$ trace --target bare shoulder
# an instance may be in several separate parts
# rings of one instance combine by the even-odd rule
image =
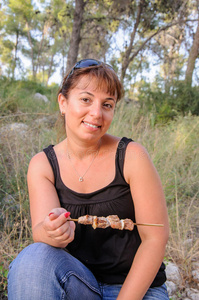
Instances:
[[[146,148],[139,143],[137,142],[133,142],[133,141],[129,143],[126,150],[126,155],[125,159],[129,162],[131,161],[135,163],[136,162],[143,162],[143,159],[150,160],[150,157]]]
[[[29,168],[34,168],[46,166],[48,162],[48,160],[45,153],[43,151],[38,153],[32,157],[29,164]]]
[[[127,147],[126,151],[124,169],[124,174],[127,181],[128,182],[134,177],[138,178],[139,174],[141,175],[139,176],[143,176],[143,174],[150,176],[150,174],[154,173],[158,173],[157,172],[148,152],[145,147],[140,144],[136,142],[130,142]]]
[[[54,181],[54,177],[52,169],[45,153],[42,151],[33,156],[29,164],[27,176],[29,178],[36,176],[38,177],[42,176],[46,177],[51,181],[53,182]]]

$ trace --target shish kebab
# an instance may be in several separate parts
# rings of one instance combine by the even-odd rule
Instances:
[[[83,216],[82,216],[77,219],[73,219],[71,218],[66,220],[68,221],[72,221],[80,223],[78,224],[88,225],[92,225],[92,226],[94,229],[99,228],[105,228],[110,227],[114,229],[125,230],[123,229],[132,231],[133,230],[135,225],[138,226],[154,226],[161,227],[165,226],[162,224],[158,224],[138,223],[134,223],[131,219],[125,218],[127,219],[121,219],[121,221],[117,215],[110,215],[106,217],[100,217],[89,215],[85,215]]]

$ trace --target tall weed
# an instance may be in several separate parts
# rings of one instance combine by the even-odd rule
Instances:
[[[198,215],[199,211],[198,190],[199,175],[198,173],[199,151],[198,139],[199,133],[199,117],[188,116],[184,117],[179,117],[165,125],[152,125],[150,112],[144,116],[139,116],[139,107],[131,103],[128,104],[120,102],[116,110],[114,120],[109,131],[110,134],[129,137],[145,146],[149,153],[160,175],[165,193],[168,209],[170,221],[170,237],[167,249],[167,257],[180,264],[184,278],[190,277],[191,266],[191,262],[198,258],[199,254],[199,247],[198,242],[199,232]],[[32,156],[48,145],[56,143],[57,137],[57,131],[54,126],[56,122],[57,116],[52,109],[42,115],[43,111],[36,112],[34,117],[30,117],[29,113],[19,113],[17,117],[13,114],[0,117],[0,227],[1,231],[0,236],[1,241],[0,248],[0,253],[2,264],[0,270],[1,289],[6,293],[6,271],[11,260],[26,246],[32,242],[30,222],[29,205],[26,179],[27,167]],[[22,127],[11,127],[14,123]]]
[[[56,138],[56,134],[52,124],[55,123],[56,115],[46,115],[44,119],[39,113],[36,120],[31,121],[23,113],[17,123],[15,117],[9,116],[1,117],[0,122],[0,241],[0,255],[1,259],[0,272],[0,292],[6,294],[7,281],[6,276],[9,264],[23,248],[32,242],[32,238],[30,221],[29,204],[26,177],[29,161],[33,155],[40,151],[50,143],[54,144]]]
[[[158,124],[151,126],[151,116],[150,112],[144,117],[140,116],[136,107],[131,107],[130,104],[123,105],[116,112],[116,119],[109,131],[116,135],[119,131],[121,136],[128,136],[145,146],[149,153],[159,173],[163,186],[167,203],[170,223],[170,235],[166,255],[180,266],[182,273],[182,277],[191,279],[191,273],[192,263],[199,258],[199,223],[198,219],[199,211],[199,184],[199,146],[198,142],[199,130],[199,117],[190,115],[183,117],[179,117],[172,121],[164,125]],[[121,127],[121,123],[126,125]],[[117,122],[118,119],[122,121]]]

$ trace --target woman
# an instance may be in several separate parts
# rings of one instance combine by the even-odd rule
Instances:
[[[106,300],[110,299],[129,300],[169,299],[164,282],[166,278],[162,262],[168,237],[168,224],[167,213],[163,191],[159,177],[146,151],[141,145],[126,138],[119,138],[106,133],[113,119],[116,104],[122,96],[122,86],[113,69],[108,65],[92,59],[86,59],[78,62],[64,79],[58,97],[60,112],[64,119],[67,138],[55,146],[50,146],[32,158],[28,172],[28,181],[33,237],[35,243],[29,246],[21,252],[11,265],[8,280],[8,291],[9,299],[43,299],[101,299]],[[139,223],[163,223],[164,227],[146,226],[135,226],[133,231],[113,229],[109,227],[105,229],[98,228],[94,230],[90,225],[75,224],[70,218],[77,218],[86,214],[98,216],[118,215],[120,219],[128,218]]]

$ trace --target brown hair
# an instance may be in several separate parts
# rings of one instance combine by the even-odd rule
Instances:
[[[96,89],[102,89],[106,88],[107,93],[109,93],[112,97],[116,92],[117,98],[117,102],[122,98],[123,94],[123,87],[117,75],[112,68],[108,65],[104,63],[101,63],[101,64],[93,66],[83,68],[75,69],[73,73],[69,76],[70,72],[64,77],[62,84],[57,94],[61,93],[67,98],[70,91],[72,89],[76,87],[80,79],[84,76],[88,76],[88,85],[92,79],[95,78],[97,79],[97,84]]]

